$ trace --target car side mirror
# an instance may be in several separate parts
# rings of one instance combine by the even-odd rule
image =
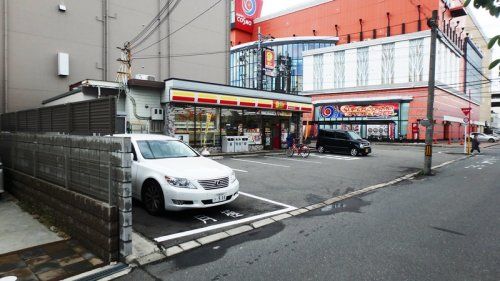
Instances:
[[[137,155],[136,157],[135,153],[131,152],[133,153],[130,153],[131,160],[133,161],[137,161]]]

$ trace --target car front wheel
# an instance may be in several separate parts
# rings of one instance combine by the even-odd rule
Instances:
[[[352,148],[350,152],[351,156],[357,156],[358,154],[359,153],[357,148]]]
[[[149,214],[157,216],[161,214],[164,210],[164,198],[163,193],[160,186],[157,182],[151,182],[145,186],[143,192],[143,202],[146,209]]]
[[[488,141],[491,143],[494,143],[496,141],[492,138],[491,137]]]

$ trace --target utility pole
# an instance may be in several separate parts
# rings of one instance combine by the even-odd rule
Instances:
[[[438,20],[438,11],[433,9],[432,14],[432,18],[428,20],[428,25],[431,29],[431,39],[430,54],[429,75],[428,88],[427,111],[427,120],[426,135],[425,144],[426,142],[425,151],[424,174],[427,175],[431,175],[432,173],[431,166],[432,168],[432,146],[433,142],[434,120],[434,112],[433,114],[434,104],[435,80],[436,52]]]
[[[263,69],[262,64],[263,66],[262,59],[263,61],[262,44],[263,42],[274,39],[274,37],[268,35],[264,35],[261,33],[261,29],[259,25],[258,30],[257,51],[258,58],[257,63],[257,69],[258,67],[257,76],[257,89],[262,91],[263,87]]]

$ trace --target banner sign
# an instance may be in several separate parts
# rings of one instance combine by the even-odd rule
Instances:
[[[337,105],[339,106],[329,105],[321,106],[320,113],[323,118],[332,118],[355,117],[390,117],[397,116],[399,111],[399,104],[389,104],[385,103],[383,104],[361,105]]]
[[[276,66],[275,61],[275,55],[274,50],[266,49],[264,52],[264,65],[265,69],[273,70],[275,67]]]
[[[254,19],[260,17],[261,12],[263,4],[263,0],[234,0],[235,10],[235,20],[233,29],[236,29],[252,33],[253,29]]]

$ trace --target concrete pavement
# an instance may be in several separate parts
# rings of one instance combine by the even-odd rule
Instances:
[[[497,146],[487,150],[481,155],[455,163],[443,169],[434,177],[427,177],[401,183],[359,198],[353,198],[254,230],[242,235],[233,237],[189,251],[164,262],[143,267],[124,277],[123,280],[153,280],[157,278],[165,280],[270,280],[500,280],[500,245],[497,238],[500,232],[499,177],[500,151]]]

